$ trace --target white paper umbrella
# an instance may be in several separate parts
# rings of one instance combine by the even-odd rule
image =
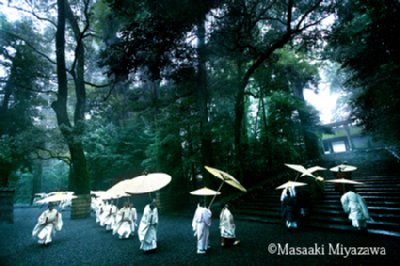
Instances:
[[[218,193],[220,191],[224,183],[226,183],[238,189],[243,192],[247,192],[247,190],[241,185],[239,181],[232,176],[225,172],[208,166],[204,166],[205,168],[209,173],[222,180],[222,181],[218,189]],[[210,208],[215,199],[216,195],[214,195],[214,196],[210,202],[209,207]]]
[[[335,172],[349,172],[357,170],[357,167],[351,165],[341,164],[339,165],[338,165],[334,167],[330,168],[330,171]]]
[[[364,183],[348,179],[342,178],[338,178],[340,179],[336,179],[326,180],[326,182],[336,183],[343,184],[364,184]]]
[[[64,201],[71,200],[78,197],[69,193],[67,194],[54,194],[48,197],[41,200],[37,201],[37,203],[46,203],[53,202]]]
[[[304,176],[311,176],[313,177],[312,173],[305,168],[304,166],[296,164],[289,164],[285,163],[286,166],[303,174],[301,175]]]
[[[312,174],[313,173],[317,171],[321,171],[326,170],[326,168],[319,166],[314,166],[306,169],[307,172]],[[305,174],[302,174],[303,177]]]
[[[215,168],[209,167],[210,166],[205,166],[205,167],[208,172],[222,180],[223,182],[228,184],[238,189],[243,192],[247,192],[247,191],[240,183],[237,179],[227,173],[222,171]]]
[[[108,193],[100,196],[104,199],[108,198],[109,199],[124,197],[129,196],[131,196],[130,195],[126,193],[126,189],[130,186],[131,186],[133,178],[131,179],[126,179],[119,182],[114,185],[109,189],[105,192]]]
[[[283,189],[289,187],[295,187],[308,185],[306,183],[294,181],[289,181],[277,187],[276,189]]]
[[[55,192],[51,192],[47,193],[47,196],[62,195],[73,195],[74,193],[75,192],[67,191],[53,191]]]
[[[33,195],[39,197],[44,198],[42,197],[47,197],[47,193],[36,193]]]
[[[212,196],[221,194],[222,193],[208,188],[206,187],[205,187],[191,192],[190,193],[190,194],[200,196]]]
[[[126,184],[125,191],[127,193],[136,194],[154,192],[160,190],[171,182],[172,178],[171,176],[163,173],[151,173],[153,174],[144,175],[140,176],[130,179],[130,182]]]

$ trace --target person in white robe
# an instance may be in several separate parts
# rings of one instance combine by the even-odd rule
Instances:
[[[54,236],[56,232],[61,230],[63,225],[62,216],[54,207],[54,204],[50,202],[47,209],[39,216],[38,221],[34,228],[32,232],[32,237],[38,240],[38,243],[47,246],[51,243]]]
[[[112,231],[114,226],[115,226],[116,222],[116,214],[117,216],[118,208],[113,204],[111,204],[109,215],[105,218],[104,224],[106,225],[106,231]]]
[[[143,213],[138,230],[138,237],[141,243],[140,249],[146,252],[155,251],[157,248],[157,231],[159,219],[158,218],[158,212],[155,201],[150,202],[152,203],[146,205],[144,209]]]
[[[112,227],[115,222],[115,215],[117,211],[117,207],[114,205],[110,203],[106,202],[102,209],[102,213],[100,214],[99,221],[101,222],[99,222],[101,226],[105,226],[107,231],[113,230],[112,229]]]
[[[99,212],[99,222],[100,226],[105,226],[105,222],[107,217],[108,217],[110,213],[111,207],[110,203],[107,200],[106,202],[105,200],[104,205],[101,206]]]
[[[209,246],[208,241],[209,243],[209,228],[211,225],[211,219],[212,215],[211,210],[205,207],[205,203],[199,203],[195,212],[192,222],[192,228],[194,232],[194,236],[197,236],[197,254],[205,254]]]
[[[357,193],[352,191],[349,191],[342,195],[340,200],[345,213],[349,214],[348,218],[352,221],[352,226],[359,230],[363,230],[367,228],[367,221],[372,220],[369,214],[367,205],[365,200],[362,196]]]
[[[237,245],[241,242],[238,240],[236,240],[236,236],[235,231],[236,227],[234,222],[234,218],[229,208],[228,204],[226,204],[222,210],[220,214],[220,222],[219,226],[221,235],[221,246],[226,246]]]
[[[118,234],[119,238],[121,239],[125,239],[129,238],[130,235],[133,235],[135,229],[135,225],[137,217],[137,213],[135,208],[131,207],[131,205],[127,203],[127,204],[117,212],[116,218],[116,222],[113,228],[113,235]]]
[[[100,218],[103,212],[103,208],[104,204],[103,200],[99,198],[93,198],[92,200],[93,206],[94,212],[95,210],[96,223],[100,223]]]

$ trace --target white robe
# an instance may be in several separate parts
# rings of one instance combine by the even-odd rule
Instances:
[[[96,223],[100,223],[100,218],[102,214],[103,210],[104,202],[100,199],[94,198],[96,199],[92,199],[92,208],[94,209],[96,218]]]
[[[101,214],[100,221],[100,225],[103,226],[105,225],[107,231],[112,230],[112,228],[115,223],[115,215],[118,210],[116,206],[111,204],[109,205],[105,205],[103,208],[103,213]]]
[[[104,226],[105,224],[106,218],[109,216],[111,208],[111,205],[107,203],[104,204],[104,205],[100,207],[99,216],[99,222],[100,226]]]
[[[137,213],[135,208],[122,207],[118,212],[116,216],[116,222],[113,228],[113,235],[118,234],[120,239],[121,238],[129,238],[129,236],[134,234],[135,229],[135,225],[137,218]]]
[[[151,209],[149,205],[146,205],[142,216],[138,230],[138,237],[141,242],[141,244],[140,249],[146,251],[152,250],[157,248],[157,236],[158,216],[158,212],[157,208]]]
[[[235,227],[233,215],[231,213],[228,208],[223,208],[220,215],[220,223],[219,227],[220,229],[221,237],[226,238],[236,238],[235,233]]]
[[[211,225],[211,218],[212,214],[210,210],[207,208],[198,206],[195,212],[192,222],[192,228],[194,232],[194,236],[197,236],[197,250],[200,251],[206,251],[208,248],[209,228]]]
[[[352,226],[355,227],[359,228],[366,227],[366,221],[371,219],[368,212],[368,208],[366,203],[363,197],[362,197],[358,194],[354,192],[351,191],[346,193],[341,197],[341,202],[344,212],[349,214],[348,218],[353,221],[352,222]]]
[[[61,230],[63,225],[62,216],[56,209],[47,209],[40,216],[39,215],[38,222],[35,226],[32,232],[32,237],[37,239],[39,244],[47,244],[51,242],[52,242],[52,237],[54,237],[55,233],[55,231],[59,231]]]

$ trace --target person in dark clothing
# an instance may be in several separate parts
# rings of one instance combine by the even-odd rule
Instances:
[[[283,191],[283,194],[281,198],[281,205],[282,217],[284,220],[287,228],[290,229],[297,229],[297,221],[296,223],[297,216],[297,212],[296,195],[294,187],[289,187]]]

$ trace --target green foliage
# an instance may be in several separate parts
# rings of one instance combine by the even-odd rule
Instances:
[[[124,22],[120,27],[121,36],[117,39],[102,53],[103,61],[102,65],[106,65],[110,67],[109,75],[113,74],[118,77],[125,76],[130,72],[140,70],[145,71],[150,78],[157,80],[163,77],[168,73],[185,66],[189,63],[194,60],[194,51],[187,39],[187,33],[191,31],[196,22],[203,19],[213,1],[176,1],[172,0],[166,1],[117,1],[109,0],[108,2],[115,12]],[[186,16],[190,12],[192,16]]]
[[[344,2],[339,11],[339,16],[334,28],[334,33],[330,39],[330,52],[349,74],[346,86],[353,93],[352,106],[352,117],[366,129],[389,144],[399,144],[400,126],[400,112],[399,89],[400,83],[398,77],[400,73],[400,53],[398,48],[400,24],[398,19],[400,7],[399,1],[354,1]]]
[[[49,77],[47,76],[48,64],[32,50],[30,46],[40,39],[32,30],[28,21],[23,21],[13,24],[7,22],[1,18],[0,25],[0,49],[1,67],[7,74],[0,85],[0,134],[1,144],[4,148],[0,149],[0,175],[3,177],[0,186],[8,186],[7,178],[10,174],[20,168],[26,167],[30,167],[30,154],[43,144],[41,136],[42,131],[34,127],[34,119],[39,119],[38,106],[43,103],[41,98],[35,91],[40,90],[44,80]]]
[[[314,110],[309,109],[301,99],[302,91],[306,86],[313,87],[317,81],[318,65],[309,63],[306,54],[300,53],[298,49],[308,46],[318,39],[318,33],[310,30],[296,39],[287,39],[291,45],[269,54],[271,46],[283,37],[287,29],[280,19],[286,15],[287,2],[265,1],[206,1],[180,0],[154,1],[102,0],[95,2],[91,24],[104,43],[99,43],[99,39],[89,42],[85,41],[86,55],[85,77],[93,83],[109,83],[113,85],[103,89],[86,85],[88,104],[85,111],[89,116],[85,123],[85,134],[75,139],[77,143],[83,142],[93,190],[104,190],[123,178],[139,175],[145,170],[149,172],[165,172],[174,177],[171,187],[186,192],[195,182],[197,175],[204,173],[203,162],[208,161],[216,167],[234,174],[238,168],[235,153],[235,124],[237,96],[247,70],[260,58],[266,57],[253,73],[245,85],[243,141],[244,184],[254,184],[278,172],[284,162],[298,162],[305,158],[305,145],[306,133],[317,134]],[[43,180],[53,187],[64,188],[68,174],[68,165],[60,161],[52,161],[44,166]],[[53,134],[47,129],[47,138],[41,140],[51,151],[57,151],[58,158],[68,157],[67,148],[59,138],[61,134]],[[293,18],[298,20],[306,9],[311,7],[314,1],[301,1],[295,3]],[[214,17],[209,19],[204,37],[201,29],[210,10],[215,7]],[[99,63],[105,75],[99,74],[95,62],[101,48],[103,56]],[[32,110],[20,117],[32,120],[34,114]],[[204,158],[204,144],[209,144],[209,158]],[[3,135],[0,145],[9,143],[8,135]],[[9,158],[11,150],[4,149],[2,158]],[[73,48],[68,30],[67,37],[69,48]],[[68,98],[70,111],[76,102]],[[18,82],[32,82],[26,76]],[[318,20],[320,12],[309,20]],[[71,91],[75,88],[69,83]],[[34,65],[34,59],[28,63]],[[7,126],[12,127],[9,120]]]
[[[84,137],[84,143],[85,147],[89,173],[92,178],[92,189],[103,190],[108,188],[120,178],[124,177],[132,173],[139,174],[144,170],[139,166],[144,157],[144,151],[147,146],[146,141],[148,142],[142,132],[138,132],[140,128],[126,121],[126,126],[119,127],[98,116],[86,121],[86,134]]]
[[[295,161],[299,159],[300,154],[298,150],[296,152],[296,148],[301,142],[301,126],[298,111],[298,106],[300,102],[285,92],[278,91],[273,93],[268,101],[268,110],[267,121],[269,128],[268,136],[274,151],[273,152],[274,156],[280,161],[284,158]]]

